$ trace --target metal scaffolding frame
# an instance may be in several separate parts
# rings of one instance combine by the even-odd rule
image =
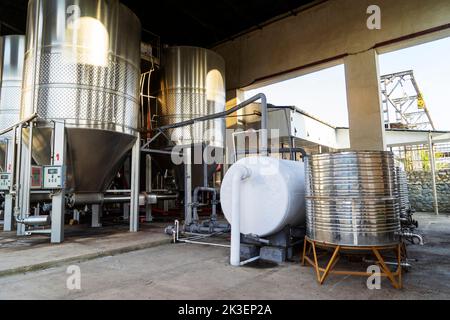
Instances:
[[[381,76],[380,82],[385,127],[389,129],[394,128],[429,130],[435,130],[435,128],[422,94],[416,81],[412,70],[395,73]]]

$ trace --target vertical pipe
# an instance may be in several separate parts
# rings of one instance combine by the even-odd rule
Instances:
[[[259,97],[261,101],[261,142],[260,146],[261,156],[267,156],[268,154],[268,119],[267,102],[266,97],[264,94],[260,94]]]
[[[240,266],[240,214],[241,216],[240,207],[240,186],[242,181],[250,176],[251,172],[246,166],[238,165],[239,170],[235,174],[232,179],[232,205],[231,228],[231,237],[230,260],[230,264],[233,266]]]
[[[10,186],[9,192],[5,192],[4,209],[4,220],[3,231],[12,231],[13,225],[13,203],[14,181],[14,159],[16,151],[16,126],[12,131],[13,133],[12,140],[8,138],[7,153],[6,172],[10,173],[11,177]]]
[[[202,143],[202,154],[203,172],[203,187],[207,188],[208,186],[208,167],[204,154],[204,150],[205,152],[206,147],[204,143]]]
[[[22,153],[22,134],[23,124],[20,124],[18,128],[18,132],[17,133],[17,128],[15,134],[19,135],[18,136],[17,150],[16,163],[15,170],[16,196],[15,206],[14,210],[14,214],[17,218],[18,217],[20,213],[20,203],[21,189],[20,172]]]
[[[14,185],[15,179],[14,174],[15,168],[15,164],[14,159],[15,161],[16,147],[17,139],[16,135],[17,127],[14,127],[13,131],[12,129],[13,134],[11,147],[12,151],[8,146],[8,155],[7,172],[11,173],[11,179],[10,194],[13,193],[14,189]]]
[[[32,157],[32,150],[33,128],[33,122],[28,123],[28,135],[29,133],[28,142],[28,147],[24,142],[22,138],[22,145],[20,146],[22,149],[22,153],[20,169],[20,190],[21,190],[19,199],[20,203],[20,209],[18,214],[20,219],[24,219],[29,216],[30,204],[30,180]],[[24,224],[18,224],[17,229],[17,236],[24,236],[25,234],[26,228]]]
[[[130,203],[124,203],[123,206],[123,219],[126,220],[124,221],[129,220],[130,216]]]
[[[433,199],[433,200],[434,206],[433,204],[435,214],[439,216],[438,200],[437,196],[436,179],[436,174],[435,157],[432,139],[432,136],[431,131],[428,136],[428,142],[429,150],[430,158],[429,156],[430,161],[430,165],[432,181]]]
[[[30,123],[29,124],[29,135],[27,152],[26,163],[26,168],[24,178],[24,183],[23,188],[25,192],[23,192],[24,206],[24,210],[21,212],[27,216],[28,216],[30,209],[30,193],[31,189],[30,180],[31,175],[32,155],[33,132],[34,123],[32,122]]]
[[[185,195],[184,199],[185,203],[185,225],[187,226],[192,223],[192,206],[191,208],[192,200],[192,168],[191,161],[192,163],[191,155],[191,151],[192,153],[191,147],[186,147],[182,150],[184,151],[185,181],[185,187],[184,189]]]
[[[152,190],[152,159],[151,155],[146,155],[146,190],[147,194],[150,194]],[[152,208],[151,204],[146,201],[145,207],[146,213],[146,222],[151,222],[153,221],[152,212]]]

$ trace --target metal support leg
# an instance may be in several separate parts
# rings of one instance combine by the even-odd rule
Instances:
[[[52,200],[51,223],[51,243],[60,243],[64,241],[64,228],[65,206],[65,186],[62,186],[61,190],[53,195]],[[53,138],[54,142],[52,159],[53,165],[65,167],[65,155],[66,151],[65,132],[65,127],[63,123],[55,123],[53,134]],[[65,170],[63,170],[63,174],[65,174]]]
[[[190,225],[192,222],[192,180],[192,149],[188,147],[184,148],[185,174],[185,188],[184,192],[185,210],[185,225]]]
[[[5,196],[4,209],[4,220],[3,231],[8,232],[8,231],[12,231],[13,219],[13,196],[10,194],[6,194]]]
[[[146,155],[146,191],[148,194],[151,193],[152,189],[152,168],[151,164],[152,160],[151,155]],[[151,222],[153,221],[152,212],[152,205],[146,202],[145,208],[146,214],[146,222]]]
[[[123,219],[126,220],[124,221],[129,220],[130,216],[130,205],[129,203],[125,203],[124,205],[123,203]]]
[[[21,189],[20,185],[21,181],[21,176],[20,172],[22,155],[22,130],[23,126],[22,124],[17,127],[13,130],[14,135],[18,140],[15,146],[16,153],[15,160],[15,164],[12,171],[14,178],[12,185],[10,189],[13,192],[15,188],[15,195],[14,208],[13,212],[15,217],[20,217],[20,207],[21,203],[20,199],[21,195]]]
[[[31,189],[30,186],[31,164],[32,157],[31,154],[31,150],[33,134],[33,123],[30,123],[28,130],[28,145],[22,140],[21,146],[18,147],[22,149],[21,153],[22,155],[21,159],[20,172],[20,192],[18,200],[20,204],[19,206],[20,210],[16,213],[20,219],[24,219],[28,217],[29,213],[30,205],[30,193]],[[19,223],[17,225],[17,236],[24,236],[26,233],[26,225]],[[18,133],[23,135],[23,132]]]
[[[202,156],[203,174],[203,187],[208,187],[208,165],[204,156],[204,152],[206,148],[205,144],[202,144]]]
[[[140,138],[139,135],[134,145],[132,150],[131,187],[130,215],[130,232],[137,232],[139,227],[139,177],[140,155]]]
[[[100,221],[102,210],[102,206],[98,204],[94,204],[91,209],[92,213],[91,227],[94,228],[98,228],[102,226],[101,222]]]
[[[16,128],[13,131],[13,138],[8,140],[7,148],[6,171],[11,174],[11,186],[9,192],[5,194],[4,209],[4,222],[3,231],[12,231],[13,223],[13,198],[12,193],[14,190],[14,171],[16,147]]]
[[[80,220],[80,214],[79,210],[75,209],[73,211],[73,221],[79,222]]]

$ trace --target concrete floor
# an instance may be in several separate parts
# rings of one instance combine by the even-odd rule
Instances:
[[[92,228],[82,225],[65,227],[65,241],[60,244],[50,244],[49,235],[34,235],[30,237],[17,237],[15,232],[0,232],[0,277],[22,272],[33,271],[71,262],[78,262],[105,256],[143,249],[163,244],[170,243],[170,238],[163,232],[165,224],[157,223],[141,224],[139,233],[128,233],[128,224],[122,224],[97,228]]]
[[[415,214],[421,225],[420,230],[425,236],[426,246],[409,246],[409,257],[418,259],[410,271],[404,274],[404,288],[400,290],[393,289],[387,280],[383,280],[381,290],[367,290],[366,279],[355,277],[331,276],[322,287],[316,283],[312,268],[301,266],[297,263],[287,263],[280,266],[265,269],[249,267],[233,268],[228,263],[228,249],[188,244],[170,244],[82,262],[77,264],[81,271],[81,291],[69,291],[66,286],[68,264],[53,268],[0,278],[0,299],[450,299],[450,216],[437,217],[425,214]]]

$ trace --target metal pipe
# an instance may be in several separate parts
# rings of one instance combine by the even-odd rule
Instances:
[[[10,131],[14,130],[15,128],[19,126],[23,126],[23,124],[25,124],[33,120],[37,117],[37,113],[35,113],[28,117],[26,119],[22,120],[7,128],[0,131],[0,136],[4,135],[4,134],[9,132]]]
[[[428,142],[430,158],[430,165],[432,181],[433,196],[434,204],[434,210],[436,215],[439,215],[439,211],[437,195],[436,178],[436,174],[435,157],[432,139],[432,136],[431,131],[428,135]]]
[[[217,219],[216,207],[217,191],[215,188],[203,187],[197,187],[194,189],[193,200],[193,223],[197,223],[199,219],[197,210],[198,204],[198,196],[200,192],[209,192],[213,194],[212,207],[211,221],[216,221]]]
[[[125,203],[130,201],[131,200],[131,196],[110,196],[106,197],[103,197],[103,204],[116,203]],[[146,196],[141,194],[139,196],[139,203],[145,202]]]
[[[31,216],[24,218],[16,218],[16,222],[22,224],[32,226],[43,226],[50,225],[51,223],[51,216],[49,215],[45,215],[41,216]]]
[[[92,193],[88,194],[72,194],[68,199],[68,206],[73,207],[79,205],[106,204],[107,203],[125,203],[131,200],[131,195],[122,195],[106,196],[101,193]],[[151,203],[149,204],[154,203],[159,200],[173,200],[178,198],[178,194],[155,194],[139,193],[139,204]]]
[[[26,170],[24,181],[24,185],[23,187],[25,192],[23,194],[23,200],[25,208],[22,208],[23,213],[27,216],[29,215],[30,207],[30,202],[31,180],[31,168],[33,161],[32,153],[33,145],[33,141],[34,127],[33,122],[30,122],[28,127],[29,129],[28,146],[26,164]]]
[[[364,258],[363,257],[363,262],[366,263],[371,264],[375,264],[380,263],[377,261],[368,259]],[[398,262],[386,261],[383,262],[387,265],[389,265],[398,266]],[[403,267],[408,268],[412,267],[410,266],[412,265],[406,262],[401,262],[400,265]]]
[[[287,148],[271,149],[267,150],[271,153],[295,153],[299,152],[301,153],[303,157],[307,157],[307,153],[306,152],[303,148],[299,147],[296,147],[292,148]],[[252,149],[247,149],[249,150],[244,150],[236,151],[237,156],[238,155],[243,154],[258,154],[259,152],[258,150]]]
[[[109,190],[105,191],[106,194],[111,193],[131,193],[131,190],[127,189],[128,190]]]
[[[253,257],[247,260],[240,262],[240,266],[242,266],[249,263],[253,262],[260,259],[260,256],[255,256],[257,257]]]
[[[178,241],[187,243],[196,244],[207,245],[221,247],[230,248],[230,245],[221,244],[211,243],[196,241],[187,240],[179,239]]]
[[[230,248],[230,245],[219,244],[213,243],[204,242],[187,240],[188,239],[180,239],[179,236],[179,221],[177,220],[175,220],[175,230],[172,230],[174,243],[178,242],[182,242],[186,243],[195,244],[207,245],[211,246],[222,247]]]
[[[147,199],[154,197],[158,200],[174,200],[178,198],[179,194],[178,193],[176,194],[149,194],[147,195]]]
[[[208,166],[203,156],[203,187],[207,188],[208,186]],[[205,147],[206,147],[204,143],[202,145],[202,156],[204,153]],[[194,199],[194,203],[196,202]]]
[[[21,189],[20,184],[20,171],[19,169],[21,164],[22,150],[22,136],[23,124],[20,124],[18,128],[19,130],[17,134],[18,134],[18,143],[16,159],[15,174],[15,191],[16,197],[14,211],[14,216],[19,216],[20,212],[20,204],[19,206]]]
[[[267,153],[268,146],[267,131],[268,116],[267,105],[267,101],[266,96],[262,93],[260,93],[231,108],[225,111],[196,118],[183,121],[176,123],[163,126],[159,127],[157,130],[161,131],[191,125],[197,122],[207,121],[218,118],[223,118],[235,112],[256,101],[261,100],[261,130],[262,134],[261,145],[261,150],[263,154]]]
[[[423,246],[424,245],[424,241],[422,236],[418,234],[410,232],[402,232],[401,235],[402,237],[409,238],[414,238],[418,239],[419,243],[419,245]]]
[[[14,175],[15,169],[14,155],[16,154],[17,148],[16,142],[17,138],[17,133],[16,135],[17,129],[15,126],[13,129],[12,151],[13,155],[11,163],[11,168],[8,168],[10,173],[11,173],[11,178],[10,193],[11,195],[14,191],[15,179]]]
[[[241,165],[237,165],[238,174],[234,174],[232,182],[232,204],[231,239],[230,260],[230,264],[234,266],[240,266],[240,206],[240,187],[242,180],[246,179],[251,176],[251,171],[246,167]]]
[[[25,235],[30,236],[28,235],[37,234],[52,234],[51,229],[38,229],[36,230],[27,230],[25,233]]]
[[[145,153],[155,154],[172,155],[173,153],[173,151],[168,151],[153,149],[147,149],[141,148],[141,151]],[[180,154],[181,156],[181,153]]]

